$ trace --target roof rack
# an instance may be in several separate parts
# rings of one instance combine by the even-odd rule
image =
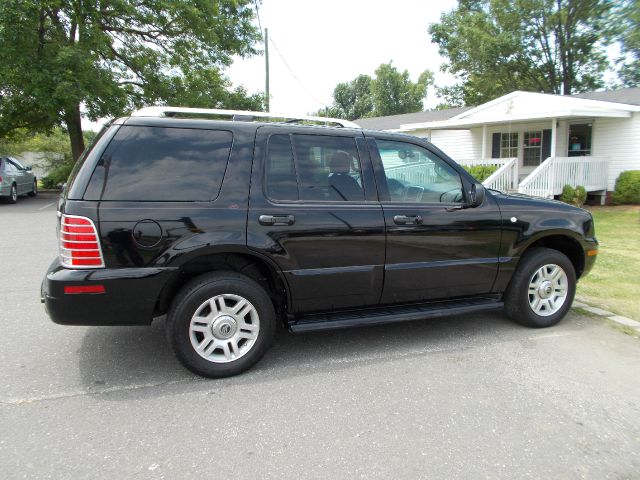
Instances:
[[[352,122],[345,120],[327,117],[307,116],[290,115],[268,112],[261,112],[234,110],[195,108],[160,106],[154,107],[146,107],[133,112],[130,116],[137,117],[171,117],[177,114],[212,115],[231,116],[233,120],[242,121],[252,121],[257,118],[263,118],[282,119],[287,123],[293,123],[301,121],[309,121],[335,125],[346,128],[361,128],[360,126]]]

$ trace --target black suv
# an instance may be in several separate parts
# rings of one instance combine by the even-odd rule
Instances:
[[[144,109],[129,117],[108,124],[77,164],[58,206],[60,255],[51,265],[42,284],[42,297],[49,315],[55,323],[74,325],[145,325],[165,313],[167,338],[177,357],[193,372],[214,378],[236,374],[252,366],[268,349],[279,321],[295,333],[394,322],[502,308],[517,322],[534,327],[549,327],[562,319],[572,304],[577,280],[592,268],[598,248],[590,213],[555,201],[488,191],[444,153],[425,140],[411,136],[355,128],[346,121],[339,127],[309,125],[309,119],[269,122],[248,114],[226,121],[192,116],[206,111],[183,109]]]

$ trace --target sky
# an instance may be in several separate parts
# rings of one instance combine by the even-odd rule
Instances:
[[[439,21],[441,13],[451,11],[457,4],[457,0],[397,0],[390,2],[370,0],[263,0],[258,7],[259,23],[263,29],[268,27],[270,42],[269,60],[270,66],[270,111],[294,115],[306,115],[332,104],[332,91],[338,83],[351,81],[360,74],[373,75],[378,65],[391,61],[401,71],[408,70],[414,82],[426,68],[435,73],[435,84],[441,86],[455,83],[455,78],[439,71],[444,59],[439,56],[437,45],[430,42],[427,26]],[[225,72],[235,86],[243,85],[250,93],[265,91],[265,60],[262,54],[248,59],[236,58],[232,66]],[[425,103],[426,108],[436,107],[435,88],[430,88]],[[83,129],[99,130],[103,122],[92,122],[83,118]],[[256,48],[263,50],[265,45],[261,42]]]
[[[439,21],[441,13],[452,10],[458,3],[454,0],[397,0],[390,2],[367,0],[264,0],[258,8],[261,28],[268,28],[270,41],[269,51],[271,111],[299,115],[314,112],[332,103],[332,92],[337,83],[351,81],[360,74],[373,75],[378,65],[391,61],[400,70],[408,70],[414,82],[425,68],[434,71],[437,85],[449,85],[456,82],[452,76],[439,72],[443,59],[439,56],[437,45],[430,42],[427,26]],[[249,92],[265,91],[265,64],[264,55],[248,59],[237,59],[226,73],[235,85],[244,85]],[[425,106],[429,108],[438,104],[431,88]]]

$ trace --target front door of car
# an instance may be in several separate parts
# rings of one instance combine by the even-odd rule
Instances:
[[[290,290],[290,312],[299,312],[378,304],[383,282],[385,243],[384,220],[381,207],[377,199],[368,150],[362,132],[345,129],[339,132],[322,128],[292,127],[284,134],[282,127],[266,127],[258,129],[252,174],[247,240],[248,246],[274,261],[283,273]]]
[[[496,203],[488,194],[481,206],[465,209],[467,200],[462,176],[453,165],[440,153],[417,140],[413,143],[403,138],[382,136],[368,139],[386,225],[387,238],[386,247],[385,281],[381,303],[385,304],[450,298],[487,293],[491,291],[498,269],[498,256],[500,244],[500,212]]]
[[[9,159],[8,162],[13,168],[13,173],[17,187],[17,191],[19,195],[26,194],[30,189],[30,183],[28,186],[26,180],[27,175],[26,171],[22,165],[14,159]]]

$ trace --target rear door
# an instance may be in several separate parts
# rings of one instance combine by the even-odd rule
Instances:
[[[438,152],[418,140],[412,141],[404,137],[381,136],[368,138],[385,218],[387,237],[385,280],[382,302],[386,304],[450,298],[489,293],[494,283],[498,268],[501,228],[499,208],[489,194],[481,206],[474,208],[464,208],[466,200],[464,179],[453,164]]]
[[[253,132],[245,133],[229,124],[219,123],[217,128],[199,128],[191,122],[176,120],[175,125],[159,125],[127,124],[120,127],[100,157],[84,194],[85,204],[92,205],[99,201],[98,215],[100,235],[106,266],[110,268],[154,266],[171,267],[180,262],[186,262],[194,256],[244,245],[248,186],[251,163],[250,154],[243,147],[253,145]]]
[[[247,242],[249,247],[271,258],[283,271],[291,293],[290,303],[292,312],[297,312],[376,305],[379,301],[383,280],[385,237],[382,209],[378,202],[368,150],[362,134],[359,130],[294,127],[288,128],[265,126],[258,129],[252,175]]]

